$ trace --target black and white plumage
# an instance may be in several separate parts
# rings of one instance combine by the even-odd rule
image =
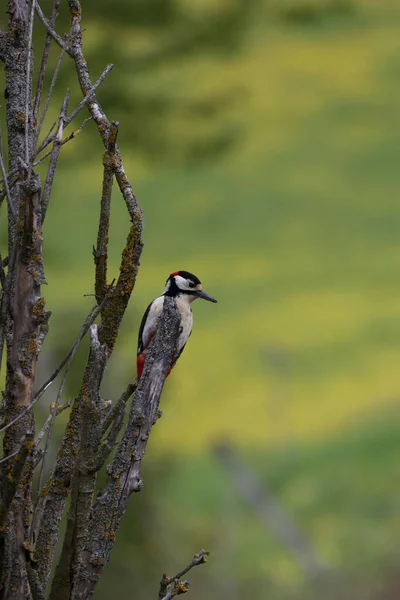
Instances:
[[[164,300],[166,296],[174,297],[179,311],[181,315],[181,322],[179,336],[177,343],[177,351],[168,371],[167,376],[176,363],[182,352],[191,333],[193,324],[193,316],[190,304],[199,297],[214,303],[218,301],[203,290],[200,280],[194,275],[186,271],[174,271],[167,280],[166,286],[162,295],[151,302],[145,312],[140,326],[138,339],[137,358],[137,368],[138,378],[140,378],[144,367],[148,346],[157,329],[158,320],[161,315],[163,310]]]

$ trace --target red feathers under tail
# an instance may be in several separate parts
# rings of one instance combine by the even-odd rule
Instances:
[[[138,380],[140,379],[143,371],[145,362],[146,354],[145,352],[144,352],[137,357],[137,376]],[[167,372],[166,378],[168,377],[172,369],[172,363],[171,365]]]

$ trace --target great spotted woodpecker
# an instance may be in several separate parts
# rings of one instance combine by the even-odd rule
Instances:
[[[168,376],[181,354],[192,331],[193,317],[190,304],[198,298],[202,298],[216,304],[217,300],[205,292],[202,288],[200,280],[194,275],[186,271],[180,271],[172,272],[166,282],[166,286],[162,295],[151,302],[145,312],[140,326],[138,338],[137,361],[137,369],[138,379],[142,374],[149,344],[156,331],[158,320],[161,315],[163,310],[164,298],[168,296],[175,298],[181,317],[180,331],[176,350],[176,354],[168,370],[167,375]]]

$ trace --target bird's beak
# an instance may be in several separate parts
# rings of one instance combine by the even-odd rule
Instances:
[[[217,303],[217,300],[213,297],[207,293],[203,290],[197,290],[196,294],[197,296],[198,297],[214,303]]]

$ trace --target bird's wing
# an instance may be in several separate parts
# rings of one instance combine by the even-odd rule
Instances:
[[[137,354],[140,355],[148,346],[156,330],[158,322],[158,319],[162,313],[164,300],[164,296],[162,296],[152,301],[147,308],[143,316],[139,330],[138,337],[138,343]]]
[[[138,336],[137,355],[140,355],[143,351],[145,347],[145,340],[143,339],[143,335],[146,322],[153,302],[151,302],[148,306],[142,318],[142,319],[139,330]]]

